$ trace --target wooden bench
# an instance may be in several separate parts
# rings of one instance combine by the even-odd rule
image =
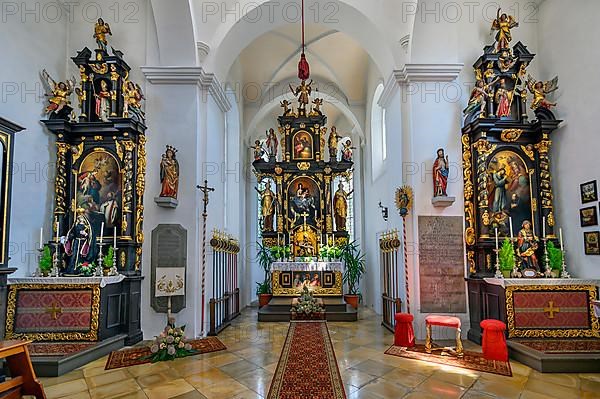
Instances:
[[[31,362],[27,346],[32,341],[22,341],[15,340],[11,341],[0,341],[0,359],[5,359],[12,378],[4,382],[0,383],[0,399],[17,399],[24,395],[31,395],[38,399],[45,399],[46,397],[42,386],[36,377]]]

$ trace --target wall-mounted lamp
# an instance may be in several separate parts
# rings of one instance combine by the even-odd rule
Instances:
[[[388,207],[383,206],[381,202],[381,200],[378,205],[381,210],[382,216],[385,222],[386,221],[387,223],[389,215],[388,208]]]

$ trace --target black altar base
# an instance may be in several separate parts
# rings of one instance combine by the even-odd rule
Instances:
[[[258,322],[287,322],[291,320],[292,297],[275,297],[266,305],[258,310]],[[325,314],[327,321],[341,322],[358,321],[358,310],[345,303],[343,297],[319,297],[323,300],[323,305],[326,311]]]
[[[595,352],[587,353],[581,352],[549,353],[536,350],[518,341],[512,339],[507,341],[509,352],[509,357],[514,360],[518,361],[540,372],[547,373],[596,373],[600,372],[600,352]]]

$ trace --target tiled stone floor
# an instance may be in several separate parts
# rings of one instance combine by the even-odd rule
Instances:
[[[196,356],[169,362],[136,366],[124,369],[104,371],[106,357],[60,377],[42,379],[48,399],[60,398],[83,399],[91,398],[210,399],[253,399],[266,397],[287,330],[287,323],[257,323],[256,309],[248,309],[219,337],[229,349],[220,352]],[[516,362],[511,362],[514,376],[512,378],[400,358],[383,354],[393,341],[393,335],[380,326],[380,318],[370,311],[361,310],[359,323],[330,323],[329,327],[342,377],[345,383],[348,399],[403,398],[429,399],[460,398],[470,399],[509,398],[535,399],[550,398],[568,399],[573,398],[600,398],[600,374],[542,374]],[[465,342],[466,349],[477,350],[477,346]]]

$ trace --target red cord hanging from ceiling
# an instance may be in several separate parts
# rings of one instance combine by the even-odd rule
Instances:
[[[306,59],[305,52],[305,33],[304,4],[304,0],[301,0],[302,5],[301,6],[302,17],[301,21],[302,27],[302,51],[300,60],[298,66],[298,78],[302,80],[307,80],[310,76],[310,67]]]

